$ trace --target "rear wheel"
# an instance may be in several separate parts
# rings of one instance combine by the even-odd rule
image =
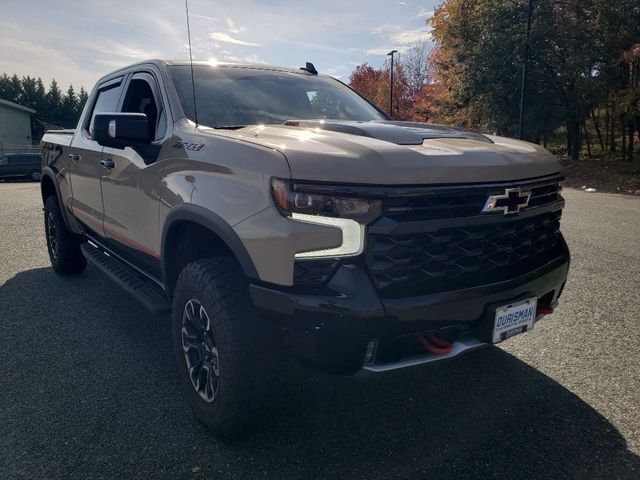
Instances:
[[[247,283],[240,267],[233,258],[222,257],[196,261],[186,266],[180,275],[175,289],[172,309],[174,341],[182,386],[196,417],[219,437],[228,438],[243,433],[256,426],[283,395],[283,378],[280,353],[281,336],[271,322],[256,315],[250,302]]]
[[[63,274],[76,274],[82,272],[86,266],[86,260],[80,248],[81,241],[81,237],[75,234],[68,229],[65,223],[56,197],[52,195],[45,200],[44,212],[45,232],[49,256],[52,267],[57,272]]]

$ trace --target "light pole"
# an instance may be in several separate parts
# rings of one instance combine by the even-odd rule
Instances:
[[[529,45],[529,40],[531,27],[532,17],[533,0],[529,0],[528,3],[527,24],[526,31],[525,47],[522,71],[521,88],[520,108],[519,117],[519,139],[523,140],[523,126],[524,114],[525,100],[526,80],[528,67]]]
[[[395,50],[390,51],[387,55],[391,57],[390,81],[390,100],[389,115],[392,119],[393,117],[393,88],[394,84],[393,79],[394,57],[394,53],[395,55],[399,51]]]

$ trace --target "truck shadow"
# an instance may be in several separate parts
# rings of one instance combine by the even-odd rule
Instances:
[[[552,379],[500,349],[485,349],[437,366],[420,367],[369,379],[329,377],[292,364],[290,371],[291,391],[283,409],[273,419],[271,427],[235,443],[221,444],[193,419],[178,387],[168,317],[150,317],[117,288],[91,268],[78,277],[59,277],[46,267],[19,273],[0,287],[1,377],[0,393],[2,436],[0,446],[10,477],[26,471],[34,477],[130,477],[189,478],[196,466],[199,477],[278,478],[590,478],[639,478],[640,458],[628,450],[623,436],[597,411]]]

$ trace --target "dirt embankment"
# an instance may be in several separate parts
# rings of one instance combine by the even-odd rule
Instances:
[[[627,162],[598,159],[599,160],[583,160],[575,161],[568,159],[561,159],[565,181],[565,186],[576,188],[592,188],[599,192],[619,193],[640,195],[640,162]]]

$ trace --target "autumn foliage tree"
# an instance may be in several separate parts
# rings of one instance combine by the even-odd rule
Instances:
[[[424,121],[424,115],[417,111],[417,105],[422,103],[423,87],[428,83],[428,56],[431,48],[425,41],[413,45],[395,58],[393,81],[394,85],[393,94],[393,106],[394,110],[391,116],[395,119]],[[389,114],[390,100],[390,64],[388,60],[382,68],[375,68],[365,63],[356,67],[349,78],[349,85],[368,100]]]
[[[526,139],[543,144],[564,142],[567,154],[576,160],[583,152],[590,156],[595,149],[631,160],[640,146],[640,0],[533,0],[532,21],[529,42],[528,72],[525,85],[524,135]],[[525,50],[528,0],[443,0],[431,20],[433,42],[401,53],[397,69],[398,83],[394,82],[394,118],[452,124],[513,137],[518,136],[522,72]],[[379,69],[366,65],[358,66],[351,78],[351,86],[384,110],[388,110],[389,68],[388,64]]]
[[[640,8],[637,0],[534,0],[530,41],[529,73],[525,91],[527,99],[524,122],[526,139],[542,142],[562,126],[566,136],[567,154],[577,159],[584,139],[589,143],[586,121],[594,121],[595,113],[618,87],[615,78],[620,70],[620,58],[623,53],[639,42]],[[441,115],[444,119],[510,136],[517,134],[528,1],[524,0],[445,0],[431,19],[437,52],[433,57],[435,74],[434,79],[444,87],[442,92],[448,97],[439,102]],[[628,72],[628,64],[621,69]],[[619,96],[613,103],[622,101]]]

